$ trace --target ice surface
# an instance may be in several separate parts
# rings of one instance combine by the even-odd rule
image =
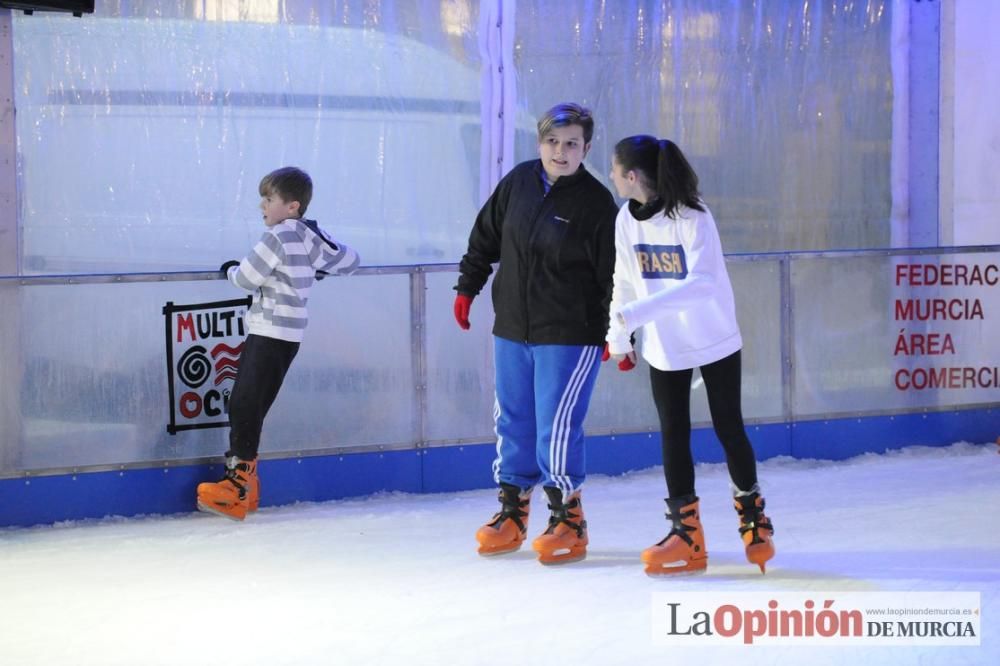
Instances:
[[[662,471],[657,468],[620,477],[590,477],[583,494],[591,532],[587,560],[561,567],[540,567],[528,548],[506,557],[477,557],[473,533],[495,509],[494,490],[435,495],[388,494],[357,500],[265,508],[242,524],[203,514],[79,522],[41,528],[0,530],[0,665],[215,664],[547,664],[1000,664],[1000,520],[1000,459],[995,446],[959,443],[943,448],[918,447],[839,462],[773,459],[760,464],[760,479],[776,529],[777,556],[763,576],[743,558],[724,465],[700,465],[696,473],[710,561],[705,575],[662,580],[646,577],[637,555],[664,535]],[[980,591],[983,633],[981,647],[664,647],[653,644],[650,615],[654,591]],[[545,513],[542,494],[536,490],[529,532],[540,533]],[[266,462],[261,468],[264,494],[267,490]]]

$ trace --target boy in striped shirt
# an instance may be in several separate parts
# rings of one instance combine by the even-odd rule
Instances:
[[[244,343],[237,374],[229,401],[230,446],[226,454],[226,474],[219,482],[200,483],[197,489],[198,509],[242,521],[248,512],[256,511],[259,501],[259,481],[257,473],[257,456],[264,419],[298,350],[307,322],[307,301],[313,282],[330,274],[349,274],[357,269],[361,260],[354,250],[332,239],[314,221],[303,218],[312,196],[312,181],[308,174],[296,167],[284,167],[267,174],[259,183],[260,205],[266,230],[261,239],[242,261],[227,261],[220,269],[234,286],[253,293],[251,306],[246,318],[249,333]]]

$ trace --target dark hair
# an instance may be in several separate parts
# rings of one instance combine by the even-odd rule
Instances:
[[[663,202],[663,209],[668,217],[674,218],[680,205],[704,212],[705,208],[698,190],[698,177],[677,145],[668,139],[661,139],[648,135],[638,135],[621,139],[614,148],[614,156],[625,172],[636,171],[646,187],[656,193]]]
[[[594,128],[594,122],[591,110],[574,103],[561,103],[548,110],[538,122],[537,127],[538,141],[541,142],[545,136],[555,127],[564,127],[574,125],[580,126],[583,131],[584,142],[589,144],[593,136]]]
[[[262,198],[276,193],[286,204],[295,201],[300,203],[299,216],[304,215],[311,200],[313,185],[310,176],[304,171],[296,167],[284,167],[275,170],[263,177],[259,184],[259,193]]]

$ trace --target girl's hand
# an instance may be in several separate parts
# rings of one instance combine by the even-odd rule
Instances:
[[[636,365],[637,358],[634,350],[624,354],[614,354],[610,355],[611,359],[616,362],[620,371],[628,371],[633,369]]]
[[[627,371],[631,370],[635,367],[637,358],[634,350],[624,354],[611,354],[608,343],[606,343],[602,354],[601,362],[605,362],[612,358],[617,364],[620,371]]]

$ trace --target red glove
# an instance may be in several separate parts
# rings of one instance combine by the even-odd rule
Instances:
[[[456,297],[454,303],[454,317],[459,326],[464,330],[469,330],[471,325],[469,321],[470,308],[474,297],[464,294],[459,293]]]
[[[620,371],[627,371],[632,370],[635,366],[635,364],[630,356],[627,353],[618,363],[618,367]],[[608,361],[611,357],[608,343],[606,343],[602,355],[602,362]]]

